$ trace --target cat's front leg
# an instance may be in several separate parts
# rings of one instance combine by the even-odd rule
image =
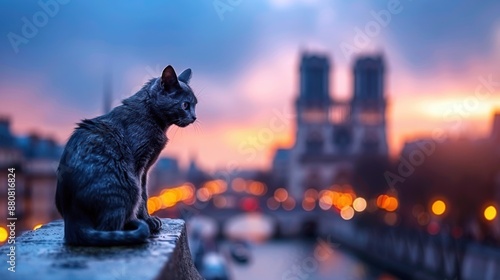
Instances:
[[[162,224],[161,220],[158,217],[154,216],[150,216],[147,209],[147,202],[148,198],[146,182],[147,176],[147,172],[144,172],[141,179],[141,183],[142,195],[140,203],[140,205],[138,213],[138,219],[144,220],[148,225],[150,230],[151,234],[155,234],[159,233],[161,228]]]

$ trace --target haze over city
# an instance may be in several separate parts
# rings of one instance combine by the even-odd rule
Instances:
[[[478,137],[488,134],[493,112],[500,107],[498,65],[500,58],[500,22],[497,15],[500,5],[497,1],[470,2],[438,1],[412,1],[364,2],[299,0],[291,1],[270,0],[244,1],[226,11],[217,10],[212,1],[191,1],[179,3],[155,1],[146,9],[141,2],[102,2],[98,10],[90,3],[74,1],[61,6],[57,17],[51,17],[28,42],[15,45],[6,37],[0,41],[2,60],[0,71],[1,112],[12,119],[13,130],[17,134],[37,133],[53,136],[63,145],[79,119],[95,117],[103,112],[103,91],[105,76],[112,73],[113,106],[136,91],[145,81],[159,74],[165,65],[172,64],[179,71],[189,67],[193,69],[193,87],[199,96],[198,117],[200,124],[186,129],[172,128],[168,133],[171,140],[163,154],[179,157],[184,165],[194,155],[205,169],[225,168],[230,162],[242,167],[268,167],[275,147],[293,145],[293,117],[272,132],[272,139],[251,144],[278,113],[285,115],[292,113],[293,103],[298,93],[298,69],[301,53],[310,51],[328,54],[332,63],[330,92],[335,97],[346,99],[352,95],[352,64],[358,54],[383,53],[386,59],[387,75],[386,94],[388,98],[388,142],[391,155],[397,155],[406,140],[431,134],[435,128],[442,129],[454,136],[462,134]],[[36,3],[15,2],[0,11],[5,23],[0,26],[0,33],[6,35],[12,32],[22,37],[24,20],[43,8]],[[253,149],[254,156],[241,152],[243,146]],[[482,85],[483,98],[476,98],[475,91]],[[354,53],[346,52],[346,46],[353,46]],[[481,79],[490,81],[490,87],[484,86]]]

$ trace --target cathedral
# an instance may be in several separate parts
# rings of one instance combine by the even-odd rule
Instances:
[[[300,87],[298,96],[295,101],[296,125],[295,145],[287,151],[288,173],[287,187],[291,195],[296,199],[301,200],[306,189],[313,188],[319,190],[327,188],[338,183],[347,183],[356,158],[367,155],[387,157],[388,151],[386,136],[386,100],[384,92],[385,74],[384,58],[380,55],[358,57],[353,65],[353,94],[349,101],[338,101],[330,92],[330,73],[332,66],[328,56],[316,54],[303,54],[300,64]]]

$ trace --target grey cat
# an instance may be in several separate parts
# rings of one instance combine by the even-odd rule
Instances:
[[[96,118],[83,120],[77,127],[68,141],[59,164],[56,197],[56,205],[65,222],[65,240],[68,245],[91,246],[102,246],[125,245],[144,243],[150,235],[158,233],[162,224],[160,219],[149,215],[147,209],[147,193],[146,182],[148,170],[156,160],[167,142],[166,131],[172,125],[186,127],[196,120],[195,107],[197,103],[197,98],[188,84],[191,77],[191,70],[187,69],[178,76],[170,65],[164,69],[161,77],[153,79],[134,95],[126,99],[109,113]]]

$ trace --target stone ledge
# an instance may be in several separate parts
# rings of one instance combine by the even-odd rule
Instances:
[[[16,272],[11,272],[6,269],[10,266],[6,261],[11,245],[6,244],[0,248],[1,261],[0,268],[0,279],[22,279],[57,280],[61,279],[82,280],[94,279],[99,280],[151,280],[156,279],[175,280],[195,280],[202,279],[194,267],[189,250],[187,240],[185,222],[181,220],[171,219],[162,219],[163,225],[161,232],[157,237],[151,238],[149,243],[135,246],[125,246],[101,248],[97,247],[70,247],[63,244],[63,224],[61,220],[48,223],[37,230],[28,232],[16,238]]]

